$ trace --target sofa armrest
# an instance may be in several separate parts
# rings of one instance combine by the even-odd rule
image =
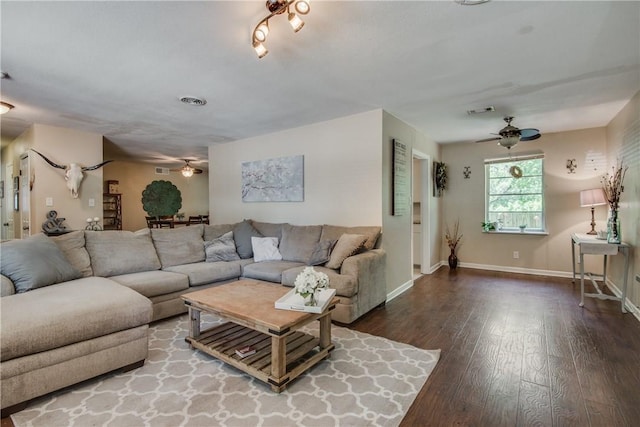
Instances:
[[[382,249],[373,249],[368,251],[346,258],[342,265],[340,273],[357,277],[358,288],[357,295],[359,309],[358,317],[386,301],[387,292],[386,287],[386,252]]]
[[[3,275],[0,275],[1,282],[0,297],[8,296],[11,295],[15,294],[15,287],[12,281],[7,277]]]

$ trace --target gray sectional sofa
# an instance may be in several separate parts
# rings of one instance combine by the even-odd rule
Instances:
[[[0,248],[2,291],[0,301],[0,361],[1,403],[3,415],[17,410],[30,399],[116,369],[139,366],[146,359],[148,326],[150,322],[187,311],[180,295],[244,278],[251,278],[292,287],[296,277],[308,264],[330,276],[330,283],[340,301],[331,317],[338,323],[350,323],[386,300],[385,268],[386,254],[379,246],[380,227],[344,227],[328,225],[297,226],[245,220],[236,224],[206,225],[202,224],[172,229],[145,229],[137,232],[119,231],[76,231],[56,237],[34,236],[28,239],[3,242]],[[253,254],[253,246],[263,240],[277,243],[276,254]]]

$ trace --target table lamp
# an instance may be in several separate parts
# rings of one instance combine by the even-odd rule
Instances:
[[[594,189],[584,190],[580,192],[580,207],[591,207],[591,230],[585,234],[593,235],[597,234],[595,229],[594,208],[596,206],[603,205],[607,203],[602,188],[598,188]]]

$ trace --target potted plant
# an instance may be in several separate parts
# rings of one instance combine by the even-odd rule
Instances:
[[[486,222],[482,222],[483,231],[485,232],[494,231],[496,230],[496,223],[494,222],[488,222],[484,221]]]

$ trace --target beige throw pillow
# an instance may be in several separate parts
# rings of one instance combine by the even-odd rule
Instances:
[[[325,265],[327,268],[336,269],[340,268],[345,259],[360,252],[362,250],[367,239],[367,236],[358,234],[342,234],[332,251],[329,261]]]

